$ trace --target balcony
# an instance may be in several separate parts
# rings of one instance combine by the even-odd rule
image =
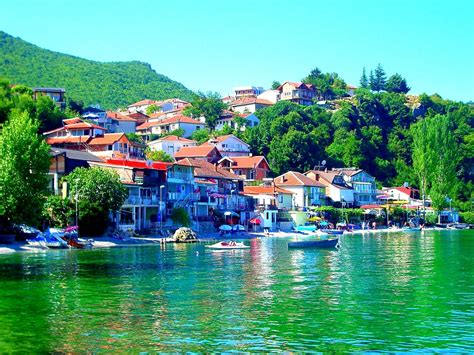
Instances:
[[[150,177],[144,176],[146,177],[140,176],[136,176],[134,177],[134,181],[137,185],[138,184],[146,186],[158,186],[160,183],[160,179],[157,177]]]
[[[177,172],[168,172],[167,176],[168,180],[170,179],[174,179],[186,181],[192,181],[193,179],[193,175],[189,173]]]
[[[133,195],[131,196],[130,196],[125,200],[124,205],[139,205],[150,206],[155,205],[153,206],[158,206],[160,202],[158,197],[142,197]],[[163,205],[163,200],[162,203]]]
[[[191,201],[196,201],[200,200],[200,194],[198,193],[192,193],[172,192],[168,192],[168,194],[167,196],[169,201],[178,201],[186,199],[188,199]]]

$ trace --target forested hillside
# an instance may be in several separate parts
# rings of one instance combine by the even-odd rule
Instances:
[[[195,95],[181,84],[155,72],[149,64],[136,61],[130,62],[118,62],[102,63],[46,50],[0,31],[0,77],[4,77],[13,83],[23,84],[32,87],[64,87],[67,92],[67,96],[77,102],[81,102],[85,105],[98,104],[107,109],[116,109],[145,98],[156,99],[163,99],[177,97],[188,101]]]

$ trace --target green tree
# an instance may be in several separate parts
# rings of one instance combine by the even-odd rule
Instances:
[[[208,129],[201,129],[199,130],[195,130],[192,134],[191,138],[201,144],[209,140],[210,137],[210,133]]]
[[[149,105],[146,110],[146,115],[150,115],[161,110],[161,107],[154,104],[150,105]]]
[[[163,135],[165,138],[165,136],[169,136],[173,135],[174,136],[183,137],[185,133],[185,130],[183,128],[179,128],[174,130],[169,132],[169,133]]]
[[[272,91],[273,90],[279,89],[277,88],[282,84],[278,81],[273,81],[271,87]]]
[[[43,216],[50,221],[50,225],[53,226],[63,228],[69,225],[73,219],[75,214],[75,207],[73,201],[70,199],[55,195],[50,195],[47,199],[43,207]]]
[[[172,209],[170,217],[173,222],[173,224],[178,225],[185,227],[189,227],[191,224],[191,220],[188,213],[184,208],[180,207],[181,208],[174,208]]]
[[[227,109],[227,105],[223,103],[219,94],[211,92],[205,93],[199,92],[197,98],[191,102],[191,106],[188,107],[183,110],[183,114],[197,118],[202,116],[205,117],[206,123],[210,130],[214,130],[217,119],[221,116],[223,110]]]
[[[362,75],[360,79],[360,87],[363,88],[369,88],[369,82],[366,74],[366,70],[364,66],[363,68]]]
[[[13,222],[38,224],[41,213],[44,197],[47,193],[48,179],[47,173],[50,163],[49,147],[44,141],[42,137],[38,135],[39,121],[31,118],[27,112],[12,111],[0,134],[0,215]]]
[[[148,151],[147,149],[146,154],[147,159],[154,161],[165,162],[174,162],[174,158],[169,154],[162,150],[155,151],[149,150]]]
[[[371,89],[378,92],[384,90],[385,90],[386,80],[386,76],[385,72],[380,63],[379,63],[376,68],[374,72],[373,81],[371,81]]]
[[[401,93],[406,94],[410,89],[407,84],[406,80],[400,75],[397,73],[389,77],[385,86],[386,91],[390,92]]]
[[[95,203],[108,213],[110,211],[117,211],[122,205],[128,195],[128,189],[121,183],[119,175],[114,171],[107,169],[96,167],[91,168],[77,168],[71,173],[65,177],[70,189],[70,196],[78,196],[78,201],[87,201],[91,203]]]

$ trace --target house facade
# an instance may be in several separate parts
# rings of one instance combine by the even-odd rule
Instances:
[[[222,130],[226,125],[234,129],[239,129],[244,132],[247,127],[254,127],[259,124],[259,120],[257,116],[253,113],[249,114],[245,114],[235,113],[234,112],[225,110],[221,115],[216,121],[215,130]],[[245,119],[245,124],[239,126],[235,119],[235,115]]]
[[[337,203],[343,204],[346,207],[352,207],[355,201],[354,196],[354,191],[352,187],[347,184],[345,180],[343,175],[338,172],[333,171],[319,170],[312,170],[305,173],[306,176],[326,186],[326,195],[329,199],[332,204]]]
[[[205,128],[205,124],[202,122],[186,116],[178,114],[167,118],[160,119],[154,120],[150,120],[137,127],[137,134],[147,135],[154,134],[158,135],[167,134],[178,129],[182,129],[184,132],[183,137],[190,137],[194,131]]]
[[[114,219],[117,228],[121,230],[131,231],[140,230],[157,230],[165,220],[166,212],[166,173],[168,169],[168,164],[157,162],[148,163],[142,160],[109,159],[102,162],[90,162],[90,166],[96,166],[115,171],[120,176],[120,180],[128,190],[128,196],[120,209],[116,214]]]
[[[277,186],[294,193],[293,197],[292,206],[293,209],[300,209],[312,206],[318,206],[325,205],[326,198],[324,185],[298,172],[290,171],[275,178],[273,183]]]
[[[159,101],[147,99],[146,99],[139,101],[132,104],[127,107],[129,113],[133,113],[140,112],[146,115],[146,111],[149,106],[154,105],[159,105],[160,103]]]
[[[153,151],[158,151],[162,150],[172,156],[174,156],[181,148],[186,147],[194,147],[198,144],[196,141],[181,137],[176,136],[172,134],[171,136],[167,136],[147,143],[148,147]]]
[[[174,158],[178,161],[187,158],[198,160],[206,161],[210,163],[217,163],[222,157],[221,153],[215,146],[209,145],[200,145],[202,146],[183,147],[177,152],[174,154]]]
[[[270,169],[268,162],[264,156],[242,156],[240,157],[223,157],[219,162],[219,166],[243,178],[247,181],[263,180],[269,175]]]
[[[222,156],[234,157],[243,156],[250,156],[250,146],[234,135],[226,135],[210,139],[209,141],[202,144],[201,146],[214,146],[218,149]]]
[[[273,104],[277,103],[281,98],[281,92],[278,90],[267,90],[257,96],[258,99],[265,100]]]
[[[264,91],[263,87],[247,86],[241,86],[239,87],[235,87],[234,89],[235,99],[239,99],[243,97],[255,97],[262,93]]]
[[[255,97],[243,97],[236,100],[229,104],[229,106],[233,111],[241,113],[253,113],[260,109],[273,105],[273,103],[264,99],[259,99]]]
[[[199,191],[196,189],[194,179],[194,166],[184,163],[176,162],[169,166],[167,173],[167,200],[166,209],[169,216],[173,208],[184,208],[190,216],[194,216],[194,205],[199,199]]]
[[[40,97],[43,96],[47,96],[51,98],[56,104],[62,107],[66,106],[65,105],[65,96],[66,90],[63,88],[57,88],[39,87],[35,87],[37,88],[33,88],[33,99],[36,100]]]
[[[375,178],[363,170],[356,168],[334,168],[331,170],[341,174],[348,185],[353,188],[354,194],[354,205],[359,206],[369,204],[375,204],[377,201],[377,192],[376,187]]]
[[[300,82],[286,82],[281,85],[277,89],[280,93],[280,100],[288,100],[296,103],[302,105],[309,106],[313,104],[313,99],[316,94],[316,92],[313,85]]]

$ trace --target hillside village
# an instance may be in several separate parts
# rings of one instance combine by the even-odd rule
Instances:
[[[43,133],[51,148],[52,158],[50,167],[51,189],[57,194],[63,193],[60,179],[78,167],[100,167],[117,172],[128,191],[128,197],[114,219],[116,228],[129,231],[154,232],[172,223],[168,218],[174,208],[184,208],[191,218],[195,229],[212,231],[218,218],[232,217],[232,222],[242,224],[249,229],[288,230],[307,221],[309,211],[315,207],[328,206],[361,209],[368,220],[385,216],[387,200],[395,203],[407,210],[433,212],[428,203],[424,208],[418,190],[405,186],[394,186],[377,190],[375,178],[359,167],[327,168],[324,162],[308,171],[288,171],[273,178],[266,156],[252,156],[250,146],[232,133],[213,137],[201,144],[191,138],[195,131],[206,129],[206,117],[185,116],[184,111],[192,104],[178,98],[161,101],[146,99],[131,104],[124,110],[115,112],[93,107],[84,108],[79,117],[62,120],[62,127]],[[234,95],[221,99],[228,106],[216,121],[215,129],[220,130],[226,126],[242,130],[259,125],[259,120],[255,112],[284,100],[307,106],[328,103],[315,101],[316,91],[312,85],[299,82],[285,82],[273,90],[250,86],[235,88]],[[59,105],[63,105],[65,90],[58,88],[35,88],[34,96],[48,95]],[[152,161],[146,158],[145,151],[162,151],[174,158],[169,162]],[[451,211],[443,216],[446,222],[455,220],[456,216]],[[355,87],[347,86],[347,98],[353,96]],[[244,119],[244,124],[236,124],[236,118]]]

